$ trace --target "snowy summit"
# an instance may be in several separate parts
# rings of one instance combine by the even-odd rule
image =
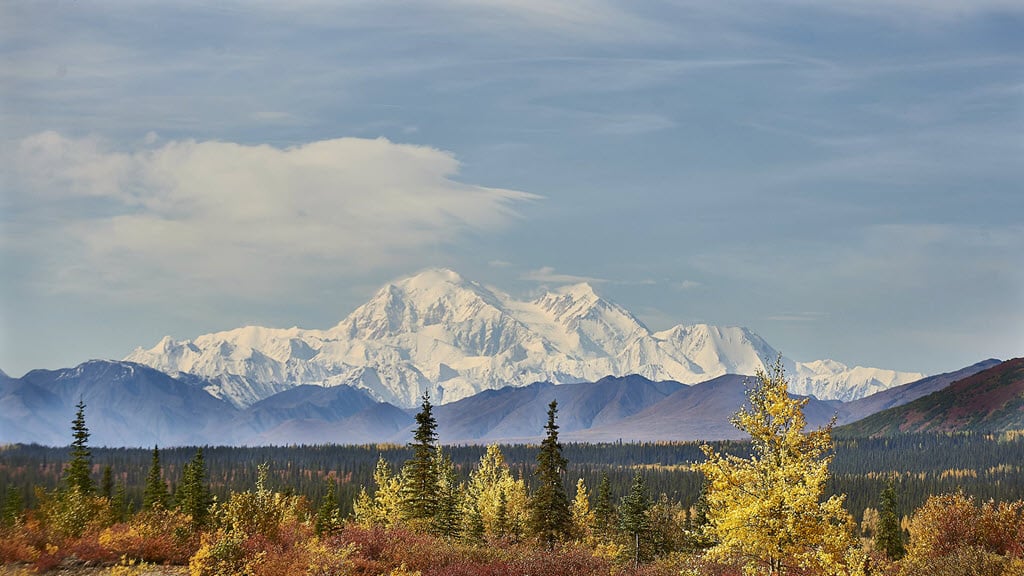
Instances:
[[[276,329],[251,326],[180,341],[166,337],[150,350],[139,348],[125,358],[173,374],[190,373],[208,380],[207,391],[238,406],[247,406],[280,391],[304,384],[327,386],[346,384],[368,390],[375,398],[405,407],[413,407],[427,390],[439,404],[450,402],[490,389],[548,381],[555,383],[595,381],[605,376],[637,374],[653,380],[674,380],[691,385],[729,373],[752,374],[779,353],[749,328],[705,325],[678,326],[655,334],[627,310],[601,297],[586,283],[556,289],[528,302],[465,279],[450,269],[431,269],[389,284],[335,326],[326,330]],[[851,369],[832,361],[797,363],[785,361],[801,387],[794,392],[847,400],[921,378],[921,374],[858,367]]]

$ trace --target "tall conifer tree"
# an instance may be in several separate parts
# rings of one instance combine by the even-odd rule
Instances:
[[[337,481],[332,475],[325,479],[326,485],[326,492],[317,513],[315,521],[315,530],[318,535],[323,535],[328,534],[340,526],[341,522],[337,496],[336,485]]]
[[[437,468],[438,480],[437,489],[437,501],[433,525],[433,529],[436,534],[450,539],[458,537],[461,531],[462,517],[460,506],[463,487],[459,485],[454,466],[450,458],[438,446],[435,460]]]
[[[549,546],[566,537],[571,529],[572,521],[570,504],[564,486],[562,476],[566,469],[567,461],[562,454],[562,447],[558,440],[558,427],[555,422],[557,411],[557,401],[553,400],[549,405],[547,423],[545,427],[546,434],[537,457],[538,466],[535,473],[539,480],[539,485],[531,501],[531,527],[534,535]]]
[[[495,516],[495,534],[500,538],[505,538],[509,536],[512,530],[508,512],[508,503],[507,494],[504,489],[499,489],[497,510]]]
[[[91,458],[91,452],[88,446],[88,440],[91,434],[86,426],[84,413],[86,404],[81,399],[76,406],[76,416],[72,423],[73,440],[70,453],[71,459],[65,474],[65,484],[68,489],[77,489],[84,494],[93,493],[94,485],[90,476],[92,463]]]
[[[102,474],[101,484],[100,485],[101,496],[105,497],[109,499],[112,498],[113,492],[112,468],[109,464],[104,466]]]
[[[878,527],[875,538],[875,544],[877,548],[883,550],[892,560],[900,560],[906,553],[899,517],[897,510],[896,494],[892,481],[880,495]]]
[[[0,525],[7,527],[15,526],[21,522],[23,514],[24,501],[20,490],[12,486],[8,486],[6,492],[2,513],[0,513]]]
[[[127,519],[129,511],[129,504],[126,492],[126,488],[124,482],[117,482],[111,502],[111,507],[113,511],[114,518],[119,522],[123,522]]]
[[[606,471],[602,471],[601,478],[598,487],[597,497],[594,510],[594,532],[602,537],[607,539],[611,534],[611,529],[615,524],[615,511],[612,502],[611,493],[610,480]]]
[[[158,446],[154,446],[151,465],[144,490],[142,510],[149,510],[157,508],[166,509],[168,505],[169,498],[168,489],[162,477],[162,470],[160,462]]]
[[[184,466],[181,483],[178,488],[176,495],[178,509],[191,517],[192,528],[200,528],[206,525],[212,500],[209,488],[206,482],[207,473],[202,449],[200,446],[191,461]]]
[[[638,568],[642,557],[646,558],[646,554],[642,553],[644,546],[644,540],[650,530],[650,525],[648,519],[648,512],[652,504],[646,488],[643,477],[638,470],[635,474],[629,494],[623,500],[620,509],[620,528],[629,538],[629,544],[633,549],[634,567]]]
[[[403,510],[405,518],[414,522],[432,521],[436,513],[438,502],[438,470],[435,460],[437,436],[436,432],[437,424],[432,412],[432,406],[429,400],[429,394],[425,393],[422,399],[421,411],[416,415],[417,427],[409,447],[413,449],[413,456],[405,465],[403,472],[404,479]]]

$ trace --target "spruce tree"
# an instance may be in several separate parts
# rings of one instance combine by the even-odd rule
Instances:
[[[178,488],[176,495],[177,506],[180,511],[190,516],[192,525],[195,530],[206,525],[212,500],[209,488],[206,482],[206,466],[201,446],[197,451],[192,460],[183,467],[182,481]]]
[[[557,411],[557,401],[553,400],[549,405],[547,423],[545,427],[546,434],[537,457],[538,466],[535,473],[539,481],[538,488],[530,502],[530,513],[531,527],[533,534],[550,547],[557,541],[564,539],[570,533],[572,520],[570,505],[564,486],[562,475],[566,469],[567,461],[562,454],[562,448],[558,440],[558,427],[555,422]]]
[[[900,560],[906,553],[899,517],[897,510],[896,494],[892,481],[880,495],[878,528],[875,537],[875,546],[886,553],[892,560]]]
[[[91,470],[91,452],[88,446],[88,440],[91,434],[86,426],[84,412],[86,404],[81,399],[76,406],[76,416],[72,423],[73,440],[70,453],[71,459],[65,473],[65,485],[68,490],[77,489],[84,494],[89,494],[93,492],[94,488],[93,482],[90,476]]]
[[[629,546],[633,549],[634,567],[638,568],[642,557],[646,558],[647,554],[642,552],[644,545],[642,541],[647,535],[650,529],[648,514],[652,504],[646,488],[643,477],[638,470],[635,474],[629,494],[624,498],[620,507],[620,520],[619,524],[621,531],[629,537]]]
[[[321,536],[328,534],[340,526],[340,515],[336,487],[336,481],[334,477],[329,476],[326,480],[326,492],[317,513],[315,521],[315,532]]]
[[[694,514],[689,520],[688,525],[689,529],[687,539],[687,545],[694,551],[705,549],[713,546],[717,543],[713,537],[713,531],[709,525],[708,516],[708,502],[707,498],[708,484],[706,477],[702,484],[700,493],[694,507]]]
[[[127,497],[125,484],[120,481],[117,482],[113,497],[111,501],[111,506],[114,517],[118,522],[123,522],[127,520],[129,504]]]
[[[478,504],[475,500],[471,500],[468,504],[468,508],[466,511],[466,518],[464,528],[461,534],[463,540],[471,544],[475,544],[483,542],[485,533],[485,527],[480,509]]]
[[[499,489],[498,505],[495,517],[495,532],[498,538],[505,538],[509,536],[511,532],[511,525],[508,512],[508,503],[507,494],[504,489]]]
[[[104,466],[102,474],[101,485],[101,495],[109,500],[112,496],[113,488],[112,470],[110,464]]]
[[[612,503],[610,481],[606,471],[602,471],[601,478],[598,487],[597,497],[594,510],[594,532],[602,537],[606,539],[610,537],[611,527],[615,525],[615,511]]]
[[[162,509],[167,509],[169,498],[168,489],[162,477],[162,471],[160,463],[158,446],[155,446],[153,451],[151,467],[146,482],[143,495],[143,510]]]
[[[450,458],[443,453],[438,446],[435,460],[437,467],[438,483],[436,488],[437,492],[437,503],[432,526],[434,533],[449,539],[457,538],[461,530],[461,517],[460,504],[462,493],[453,464]]]
[[[432,412],[432,406],[429,400],[429,393],[424,393],[421,410],[416,416],[417,427],[409,447],[413,449],[413,456],[405,465],[403,472],[404,479],[403,510],[405,518],[415,524],[432,521],[436,512],[438,500],[438,475],[435,459],[437,436],[436,431],[437,425]]]
[[[13,486],[7,486],[6,495],[0,518],[0,525],[7,527],[11,527],[20,524],[23,514],[24,503],[21,491]]]

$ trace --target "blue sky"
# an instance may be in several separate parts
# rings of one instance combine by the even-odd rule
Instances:
[[[331,327],[388,280],[440,265],[521,296],[563,283],[589,278],[599,292],[638,314],[653,330],[693,322],[749,326],[792,359],[834,358],[845,363],[936,373],[988,358],[1021,356],[1024,346],[1024,4],[998,1],[564,2],[171,2],[77,2],[0,2],[0,367],[13,376],[33,368],[71,366],[90,358],[119,358],[168,334],[180,338],[247,325]]]

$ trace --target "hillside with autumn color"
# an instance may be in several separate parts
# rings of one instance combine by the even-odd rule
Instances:
[[[1024,429],[1024,358],[1015,358],[956,382],[943,389],[904,405],[880,412],[854,423],[837,429],[837,434],[843,436],[886,436],[904,433],[927,432],[1001,432]]]

